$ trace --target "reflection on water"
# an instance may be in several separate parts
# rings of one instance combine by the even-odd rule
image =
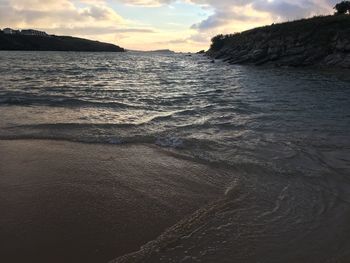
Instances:
[[[339,73],[300,69],[272,69],[232,66],[221,63],[211,64],[205,57],[197,56],[131,53],[121,54],[68,53],[46,52],[41,53],[21,52],[1,52],[0,83],[1,138],[52,138],[86,142],[119,143],[146,142],[174,148],[185,154],[213,162],[222,162],[233,165],[254,163],[285,171],[298,172],[308,176],[316,176],[329,173],[342,173],[349,171],[350,125],[350,80],[346,72]]]

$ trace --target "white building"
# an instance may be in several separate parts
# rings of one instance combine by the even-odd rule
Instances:
[[[4,30],[3,28],[3,33],[6,34],[14,34],[14,30],[10,28],[5,28]]]
[[[32,36],[49,36],[46,32],[35,30],[30,29],[26,29],[19,31],[21,30],[15,30],[10,28],[6,28],[1,31],[5,34],[11,35],[16,34]]]
[[[21,30],[21,34],[24,35],[39,36],[47,36],[47,33],[46,32],[35,30],[29,29],[27,30]]]
[[[20,31],[19,30],[15,30],[10,28],[6,28],[1,31],[5,34],[20,34]]]

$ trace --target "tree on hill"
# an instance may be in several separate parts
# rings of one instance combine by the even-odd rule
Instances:
[[[215,50],[219,50],[222,46],[223,48],[225,38],[227,38],[222,34],[216,36],[211,39],[212,43],[211,45],[211,49]]]
[[[345,14],[350,14],[350,1],[343,1],[335,5],[334,9],[336,10],[336,14],[338,15]]]

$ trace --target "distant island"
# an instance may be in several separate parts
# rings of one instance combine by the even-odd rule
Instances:
[[[168,49],[152,50],[133,50],[129,49],[131,50],[126,50],[129,51],[139,53],[153,53],[168,54],[174,54],[177,52]]]
[[[10,28],[6,28],[0,31],[0,50],[4,50],[31,51],[65,51],[108,52],[125,52],[125,49],[113,44],[106,43],[79,38],[68,36],[62,36],[50,35],[45,32],[36,30],[29,29],[21,30],[15,30]]]
[[[278,24],[257,28],[240,33],[228,35],[221,35],[215,36],[212,40],[212,44],[206,54],[212,58],[221,59],[232,64],[275,65],[273,66],[290,66],[294,67],[303,66],[335,67],[344,68],[350,68],[350,15],[341,13],[333,16],[323,16]]]
[[[174,51],[167,49],[162,49],[158,50],[154,50],[148,51],[146,52],[155,53],[172,53],[170,54],[176,53]]]

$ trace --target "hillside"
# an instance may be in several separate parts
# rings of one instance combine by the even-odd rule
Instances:
[[[78,51],[101,52],[124,52],[125,50],[118,46],[111,44],[79,38],[72,37],[68,36],[39,36],[17,35],[8,35],[0,32],[0,50],[13,50],[36,51]]]
[[[211,47],[206,53],[211,57],[221,59],[233,64],[244,64],[284,66],[314,66],[350,68],[350,15],[331,16],[317,17],[267,26],[254,29],[240,33],[229,35],[220,35],[213,38],[213,42]]]

